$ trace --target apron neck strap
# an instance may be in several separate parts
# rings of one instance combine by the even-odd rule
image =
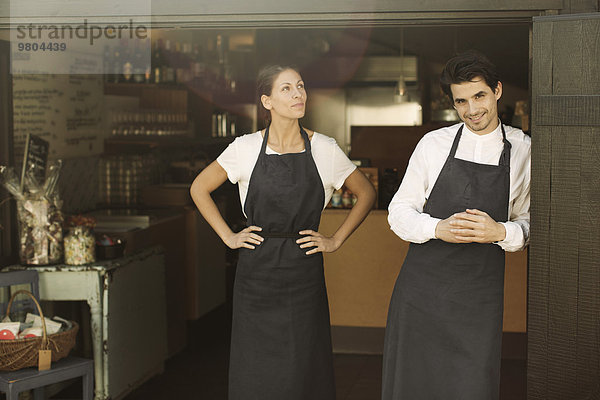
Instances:
[[[265,135],[264,133],[263,140],[261,146],[260,155],[266,154],[266,148],[268,140],[269,131],[270,125],[268,125],[265,130]]]
[[[311,144],[307,133],[304,129],[300,123],[299,124],[301,135],[303,138],[305,146],[305,151],[307,154],[311,154]]]
[[[462,132],[464,125],[461,125],[456,135],[455,136],[451,149],[449,157],[454,158],[462,133]]]
[[[499,165],[506,166],[510,166],[510,156],[512,144],[506,139],[506,136],[504,126],[500,121],[500,126],[501,128],[504,146],[503,150],[500,157]],[[450,157],[455,159],[455,154],[461,137],[464,124],[460,126],[460,127],[454,139],[450,153]]]
[[[500,122],[502,132],[504,147],[504,148],[499,161],[499,165],[508,166],[510,167],[510,162],[511,150],[512,146],[510,142],[507,140],[505,132],[504,125]]]

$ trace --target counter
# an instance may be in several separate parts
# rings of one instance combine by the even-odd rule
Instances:
[[[408,242],[403,241],[390,230],[387,220],[387,210],[373,210],[362,224],[337,252],[324,254],[325,274],[330,307],[332,326],[374,328],[385,328],[388,306],[395,282],[408,249]],[[506,263],[503,332],[526,332],[527,255],[527,250],[514,253],[506,253]],[[324,234],[332,234],[347,216],[348,210],[326,209],[321,218],[320,232]]]

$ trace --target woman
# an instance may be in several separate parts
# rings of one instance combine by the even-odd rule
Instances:
[[[201,213],[227,246],[240,249],[233,296],[233,315],[229,380],[229,400],[335,399],[328,304],[323,272],[323,253],[336,251],[368,214],[376,195],[371,184],[346,157],[333,139],[301,127],[298,120],[304,116],[307,96],[301,75],[293,67],[271,66],[261,70],[258,79],[260,105],[268,120],[267,129],[239,137],[211,164],[198,175],[191,187],[191,195]],[[247,218],[247,227],[236,234],[229,228],[209,195],[227,179],[238,184],[243,211]],[[337,231],[330,237],[318,232],[321,212],[331,197],[333,190],[345,185],[357,196],[357,202]]]

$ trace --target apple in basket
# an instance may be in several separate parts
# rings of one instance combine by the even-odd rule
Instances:
[[[14,333],[7,329],[2,329],[4,330],[0,330],[0,340],[11,340],[15,339],[15,337]]]
[[[0,340],[15,340],[19,332],[20,323],[18,322],[3,322],[5,323],[0,323]]]

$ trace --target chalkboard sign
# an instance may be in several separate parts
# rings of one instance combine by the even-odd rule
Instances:
[[[49,143],[45,140],[35,135],[28,134],[26,139],[22,170],[21,179],[21,191],[23,191],[26,173],[29,169],[33,171],[33,175],[38,183],[42,185],[45,179],[49,148]]]

